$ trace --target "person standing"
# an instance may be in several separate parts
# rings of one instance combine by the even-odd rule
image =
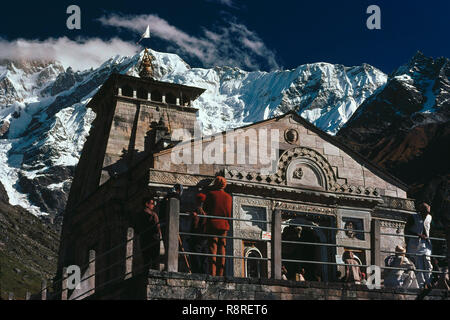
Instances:
[[[191,221],[190,232],[196,234],[204,234],[206,225],[206,217],[198,217],[207,215],[203,208],[203,205],[206,199],[206,195],[202,193],[198,193],[195,197],[196,204],[196,208],[192,211],[191,216]],[[189,241],[188,241],[190,250],[196,253],[203,253],[206,245],[206,241],[205,237],[197,236],[190,236]],[[193,273],[203,273],[204,271],[203,265],[205,261],[204,256],[194,255],[191,258],[191,265]]]
[[[418,213],[414,215],[409,216],[405,229],[405,234],[410,235],[407,239],[407,252],[415,263],[416,269],[426,271],[417,271],[417,279],[418,283],[421,288],[429,286],[431,281],[431,272],[433,268],[431,262],[432,246],[430,238],[429,240],[432,217],[430,213],[432,208],[425,201],[419,204],[417,209]]]
[[[155,210],[156,202],[153,197],[147,197],[143,199],[144,208],[143,213],[141,216],[141,223],[139,223],[140,233],[140,244],[142,252],[145,267],[148,266],[152,269],[159,269],[160,244],[161,234],[159,219],[158,215]]]
[[[224,276],[225,261],[226,245],[226,238],[225,238],[230,227],[228,220],[215,218],[208,218],[206,224],[206,233],[214,236],[215,237],[210,237],[208,241],[209,253],[213,255],[219,255],[223,257],[212,256],[210,260],[210,274],[213,276]],[[226,178],[218,176],[214,181],[214,190],[208,192],[204,205],[204,209],[207,215],[231,218],[232,202],[232,197],[227,193],[224,190],[227,184]]]

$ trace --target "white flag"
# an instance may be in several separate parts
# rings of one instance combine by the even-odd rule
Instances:
[[[150,38],[150,32],[149,25],[148,25],[145,31],[142,35],[140,39],[137,43],[138,43],[143,39]]]
[[[149,25],[148,25],[144,33],[143,35],[142,33],[141,39],[148,38],[150,38],[150,32]]]

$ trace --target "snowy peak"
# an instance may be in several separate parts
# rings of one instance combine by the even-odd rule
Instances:
[[[2,60],[0,63],[0,105],[7,105],[16,102],[28,102],[28,99],[33,99],[35,95],[39,95],[39,92],[49,83],[55,80],[58,74],[59,74],[65,70],[60,63],[55,61],[35,61],[13,60]]]
[[[315,63],[301,66],[293,70],[266,72],[247,72],[237,68],[219,67],[212,69],[186,68],[187,69],[175,68],[178,72],[172,72],[162,75],[161,80],[201,87],[207,89],[194,104],[200,110],[199,116],[206,134],[234,128],[294,110],[308,120],[329,133],[335,134],[344,123],[349,119],[360,103],[386,82],[387,76],[380,71],[368,65],[348,68],[341,65],[335,65],[324,63]]]
[[[35,214],[57,214],[63,211],[69,190],[73,173],[95,114],[85,106],[111,74],[118,73],[136,76],[143,51],[131,57],[114,56],[97,68],[83,71],[75,71],[70,68],[64,69],[59,62],[4,62],[0,67],[0,180],[4,185],[12,204],[24,206]],[[294,110],[322,129],[333,134],[349,119],[361,103],[386,83],[387,75],[369,65],[350,67],[325,63],[307,64],[291,70],[268,72],[249,72],[230,67],[218,67],[210,69],[192,68],[177,55],[151,51],[155,76],[159,80],[199,87],[207,90],[193,104],[199,110],[198,117],[202,124],[205,133],[212,133],[241,126]]]
[[[423,107],[417,112],[424,113],[430,113],[434,111],[448,113],[449,105],[448,96],[450,93],[450,59],[442,57],[434,59],[429,57],[424,56],[421,52],[417,52],[415,56],[406,64],[395,71],[391,77],[392,81],[396,81],[405,87],[416,92],[422,96],[422,101]]]

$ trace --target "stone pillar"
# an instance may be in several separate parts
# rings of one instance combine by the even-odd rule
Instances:
[[[95,250],[89,250],[89,263],[88,282],[89,293],[88,295],[94,294],[95,292],[95,278],[96,268],[95,264],[96,254]]]
[[[380,236],[381,228],[381,221],[378,219],[372,219],[371,228],[371,264],[374,265],[381,267],[381,244],[380,240],[381,240]]]
[[[282,279],[281,275],[282,261],[282,257],[281,252],[282,248],[281,235],[281,210],[274,210],[272,214],[272,224],[271,247],[271,279]]]
[[[134,238],[134,229],[130,227],[127,231],[127,237],[126,241],[127,241],[126,247],[125,262],[125,279],[128,279],[132,277],[133,258]]]
[[[25,299],[28,300],[32,299],[31,298],[31,294],[28,290],[26,293]]]
[[[122,88],[119,87],[118,90],[118,96],[122,96]]]
[[[176,105],[180,105],[180,98],[176,98]]]
[[[447,251],[447,255],[449,269],[450,267],[450,226],[447,226],[446,231],[446,237]]]
[[[167,242],[166,240],[167,247],[165,251],[166,261],[166,270],[170,272],[178,272],[178,257],[179,243],[178,239],[179,235],[179,200],[175,198],[171,198],[169,201],[167,228]]]
[[[47,298],[47,281],[44,279],[43,278],[41,285],[41,300],[46,300]]]
[[[135,90],[133,90],[133,98],[137,98],[137,91]]]
[[[166,103],[166,97],[164,93],[162,96],[162,103]]]
[[[147,100],[150,101],[151,99],[151,94],[149,91],[147,95]]]
[[[61,295],[61,300],[67,300],[68,296],[68,285],[67,287],[68,278],[67,267],[64,267],[63,270],[62,278]]]

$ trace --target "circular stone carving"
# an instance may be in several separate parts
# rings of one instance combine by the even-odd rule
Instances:
[[[297,142],[299,138],[299,134],[297,130],[293,129],[290,129],[286,130],[284,135],[285,137],[285,139],[288,143],[293,144]]]

